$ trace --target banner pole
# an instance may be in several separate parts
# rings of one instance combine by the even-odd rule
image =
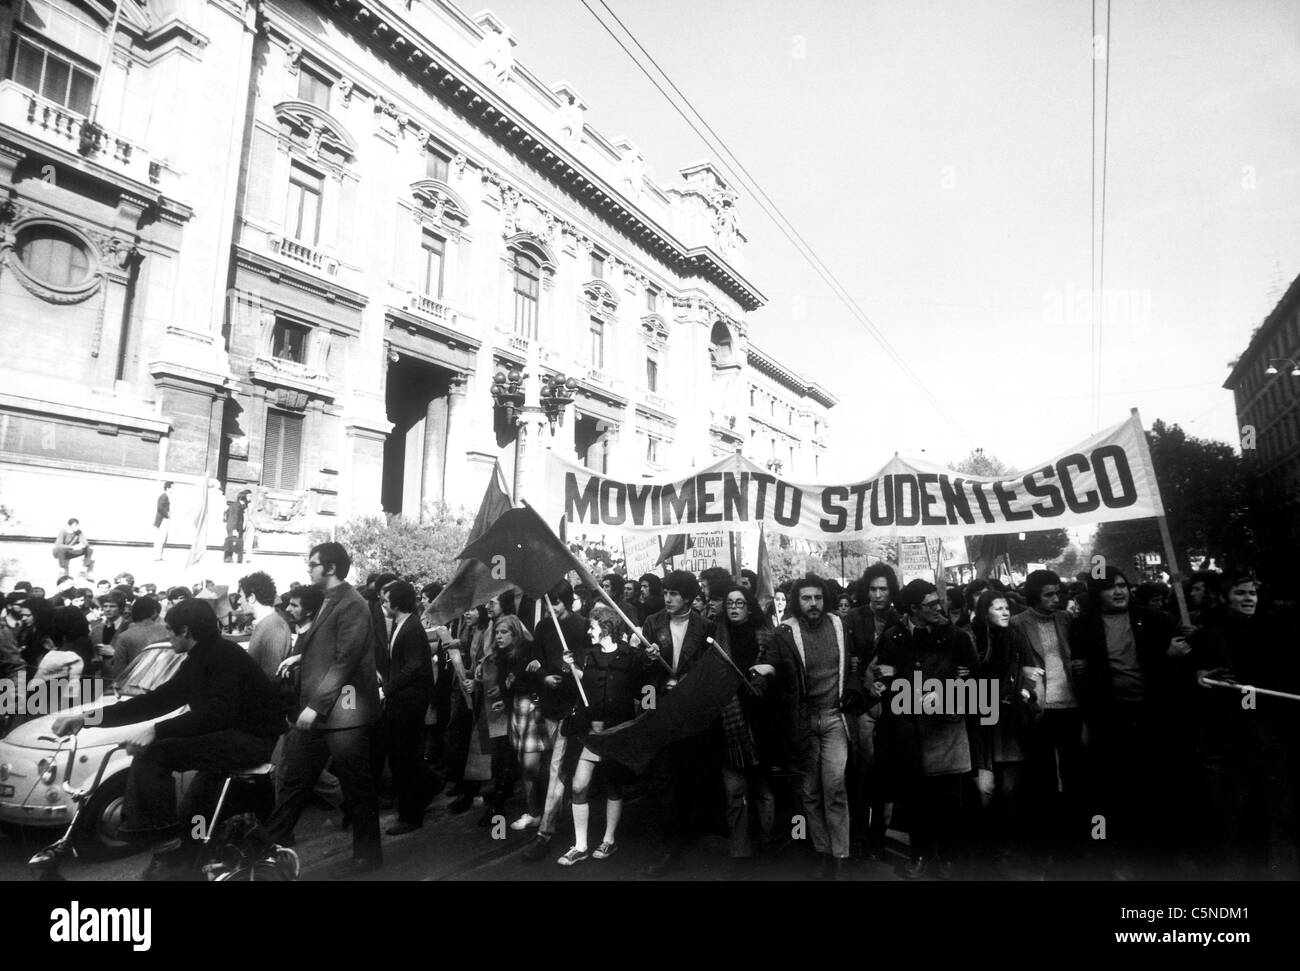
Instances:
[[[571,651],[568,646],[555,609],[549,594],[544,597],[564,652],[572,657]],[[577,668],[575,662],[569,661],[569,667],[585,707],[590,709],[590,705],[582,685],[582,674]]]
[[[1169,566],[1170,580],[1178,607],[1182,627],[1191,627],[1191,621],[1175,549],[1164,509],[1164,505],[1144,429],[1138,410],[1135,406],[1131,411],[1131,417],[1136,424],[1144,462],[1150,477],[1152,488],[1158,499],[1161,512],[1156,518],[1164,549],[1166,560]]]

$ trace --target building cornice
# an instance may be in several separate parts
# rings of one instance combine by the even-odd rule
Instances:
[[[680,274],[701,276],[713,283],[749,312],[766,304],[766,297],[710,247],[689,248],[559,143],[557,139],[511,105],[492,86],[440,48],[396,11],[374,0],[324,0],[368,46],[381,49],[385,57],[511,153],[541,173],[587,209]]]
[[[1235,391],[1248,367],[1258,365],[1260,356],[1264,353],[1267,342],[1272,339],[1276,330],[1281,328],[1286,320],[1300,302],[1300,275],[1290,285],[1278,303],[1252,335],[1251,339],[1246,349],[1237,360],[1222,387]]]
[[[777,360],[750,342],[748,349],[748,362],[751,367],[801,396],[808,397],[827,408],[832,408],[838,403],[838,399],[823,388],[780,364]]]
[[[297,270],[240,245],[235,244],[236,262],[238,266],[282,284],[342,305],[359,312],[370,302],[364,294]]]

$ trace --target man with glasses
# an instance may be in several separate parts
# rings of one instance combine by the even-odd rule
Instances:
[[[344,878],[378,869],[383,864],[376,786],[370,763],[370,730],[381,714],[375,660],[374,631],[367,602],[346,579],[351,565],[350,556],[341,544],[330,542],[314,546],[307,561],[311,582],[323,591],[324,602],[309,630],[300,636],[294,648],[302,656],[300,702],[303,707],[285,740],[281,791],[274,811],[265,828],[265,837],[278,844],[292,838],[293,830],[327,761],[331,760],[354,820],[353,858],[335,867],[331,875]]]
[[[909,879],[919,879],[928,873],[932,859],[937,861],[937,877],[950,879],[960,831],[961,785],[972,767],[964,712],[943,710],[948,684],[969,678],[978,664],[974,640],[950,623],[946,600],[932,583],[917,578],[906,585],[899,595],[899,607],[907,613],[907,623],[889,628],[883,635],[872,672],[883,692],[880,730],[894,755],[887,769],[910,823],[911,859],[902,872]],[[941,698],[924,699],[924,688],[918,690],[914,679],[919,675],[922,686],[937,683]]]

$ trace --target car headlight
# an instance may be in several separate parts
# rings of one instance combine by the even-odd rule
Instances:
[[[38,763],[38,774],[42,782],[48,785],[52,785],[56,779],[57,773],[57,767],[55,761],[51,759],[41,759]]]

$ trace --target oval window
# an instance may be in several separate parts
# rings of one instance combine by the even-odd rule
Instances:
[[[41,225],[19,231],[15,247],[18,257],[29,274],[42,284],[62,288],[74,288],[82,285],[90,278],[90,257],[84,244],[72,234],[54,227]]]

